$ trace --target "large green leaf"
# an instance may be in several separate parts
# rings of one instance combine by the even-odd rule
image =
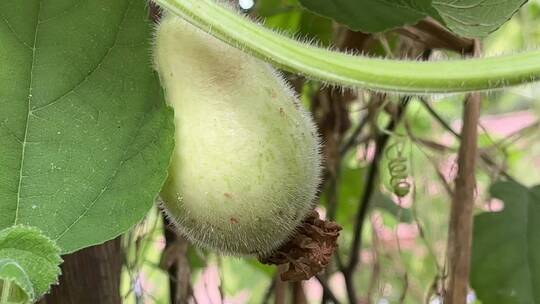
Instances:
[[[482,37],[486,36],[497,29],[503,24],[510,19],[513,15],[528,0],[482,0],[433,0],[433,5],[448,28],[462,36],[471,37]]]
[[[57,282],[57,278],[60,273],[60,269],[58,266],[62,261],[59,254],[60,250],[53,241],[42,234],[38,229],[20,226],[15,226],[0,231],[0,303],[31,303],[49,290],[49,286]]]
[[[459,35],[469,37],[483,37],[497,29],[512,17],[512,16],[527,0],[429,0],[336,0],[332,1],[322,0],[299,0],[305,7],[322,15],[330,17],[337,21],[346,25],[352,29],[367,32],[379,32],[414,23],[425,17],[430,16],[442,22],[451,30]]]
[[[38,227],[61,247],[64,253],[108,240],[124,232],[144,216],[154,201],[164,181],[173,145],[172,113],[164,104],[160,86],[150,64],[149,53],[151,26],[147,21],[146,2],[141,0],[96,0],[88,1],[66,0],[45,1],[39,0],[0,1],[0,229],[20,224]]]
[[[337,21],[346,25],[352,29],[365,32],[378,32],[383,31],[408,24],[412,24],[425,17],[427,12],[432,9],[431,4],[431,0],[335,0],[331,1],[325,0],[300,0],[301,4],[307,8],[322,15],[330,17]]]
[[[471,279],[471,283],[481,301],[486,304],[495,303],[540,303],[540,233],[540,185],[529,189],[522,185],[512,182],[503,182],[492,185],[491,192],[493,197],[501,199],[504,203],[504,211],[497,213],[484,213],[475,217]]]

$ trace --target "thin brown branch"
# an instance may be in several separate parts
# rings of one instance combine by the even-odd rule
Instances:
[[[292,296],[293,300],[292,303],[295,304],[307,304],[307,300],[302,284],[302,282],[296,282],[292,283]]]
[[[279,265],[278,268],[278,272],[275,278],[275,285],[274,292],[275,296],[274,301],[275,304],[286,304],[287,302],[287,292],[289,284],[288,282],[285,282],[281,280],[279,273],[283,273],[286,269],[287,265]]]
[[[160,265],[161,268],[168,272],[169,276],[170,298],[170,302],[176,304],[187,304],[192,295],[191,276],[191,272],[189,262],[187,257],[187,253],[189,246],[189,242],[183,237],[178,234],[168,225],[165,230],[166,246],[161,258]],[[169,223],[165,217],[165,223]]]
[[[447,291],[445,295],[445,303],[452,304],[465,304],[467,297],[469,286],[469,281],[473,227],[473,213],[475,197],[476,181],[476,163],[478,148],[478,128],[482,95],[478,92],[470,94],[465,102],[463,113],[463,125],[461,133],[461,142],[458,157],[458,173],[455,182],[455,189],[451,209],[447,252],[448,256],[449,276]],[[476,52],[479,53],[479,43]]]
[[[327,297],[330,300],[335,304],[340,304],[340,302],[335,295],[328,285],[326,280],[320,276],[316,276],[317,279],[321,285],[323,289],[324,293]],[[326,303],[326,301],[322,303]]]
[[[404,285],[401,293],[399,298],[399,302],[397,303],[404,304],[407,297],[409,288],[409,281],[408,274],[406,273],[404,273],[403,278],[403,283]]]
[[[276,280],[274,279],[273,279],[270,284],[265,293],[263,299],[261,303],[266,304],[268,304],[270,301],[271,296],[274,292],[276,284]]]
[[[454,304],[465,304],[468,291],[472,240],[473,212],[475,196],[476,180],[476,164],[477,144],[478,134],[477,129],[480,112],[481,97],[480,93],[471,93],[467,99],[464,110],[463,127],[461,135],[462,139],[459,152],[458,161],[458,174],[455,183],[455,188],[451,210],[448,243],[449,281],[447,292],[445,296],[445,303]]]
[[[357,145],[359,141],[359,137],[362,132],[370,119],[370,116],[365,116],[367,117],[363,117],[359,124],[357,125],[350,136],[347,140],[340,148],[340,153],[341,157],[345,156],[345,155],[349,150]]]
[[[372,220],[372,227],[373,225],[372,234],[372,239],[373,237],[371,255],[372,253],[373,264],[371,274],[369,281],[369,285],[367,294],[367,298],[369,302],[371,302],[375,294],[378,289],[380,283],[381,269],[380,257],[381,255],[379,247],[380,247],[379,240],[377,234],[377,230]]]
[[[432,18],[425,18],[414,25],[401,28],[396,30],[398,33],[415,41],[424,44],[427,49],[447,49],[462,54],[468,54],[473,50],[474,44],[474,40],[460,37],[447,29]]]
[[[420,96],[420,100],[425,109],[430,113],[432,117],[436,119],[439,124],[446,130],[459,139],[460,138],[460,134],[455,131],[449,123],[445,121],[439,113],[437,113],[433,107],[431,107],[426,99]]]

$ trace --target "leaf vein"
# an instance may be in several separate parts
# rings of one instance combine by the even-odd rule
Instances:
[[[36,52],[36,46],[39,28],[39,22],[41,11],[42,4],[42,0],[39,1],[38,11],[34,36],[34,40],[32,50],[32,61],[30,69],[30,75],[28,95],[27,104],[27,111],[25,124],[25,128],[21,151],[19,177],[18,182],[17,199],[14,220],[14,225],[16,225],[19,219],[19,215],[21,199],[21,191],[23,176],[24,164],[29,125],[31,104],[32,99],[33,81],[34,68],[35,64]]]
[[[11,25],[2,13],[0,10],[0,16],[7,26],[10,31],[19,43],[31,50],[32,50],[32,47],[22,40],[18,34]]]
[[[117,167],[115,169],[111,176],[105,183],[101,190],[90,202],[86,207],[85,205],[84,211],[71,223],[61,232],[58,235],[55,239],[57,242],[79,222],[92,208],[96,203],[109,188],[112,182],[116,177],[123,166],[128,160],[126,156],[129,149],[138,136],[145,122],[148,115],[149,111],[143,115],[138,124],[138,127],[129,143],[125,147],[121,160]],[[124,14],[123,19],[118,28],[115,41],[113,47],[116,43],[120,29],[124,23],[133,1],[131,0],[126,8]]]

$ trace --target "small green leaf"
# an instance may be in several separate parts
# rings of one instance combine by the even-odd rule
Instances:
[[[483,213],[475,217],[471,277],[471,284],[482,303],[540,303],[540,254],[540,234],[540,185],[529,189],[524,186],[514,182],[499,182],[491,186],[492,196],[505,202],[503,212],[493,213]]]
[[[165,105],[158,80],[152,69],[149,54],[152,27],[147,17],[147,2],[139,0],[96,0],[88,1],[68,0],[56,1],[27,0],[23,1],[0,1],[0,165],[0,229],[20,224],[37,227],[58,244],[65,253],[109,240],[125,232],[143,217],[152,205],[164,182],[173,146],[173,132],[172,113]]]
[[[433,5],[448,28],[459,35],[467,37],[484,37],[496,30],[503,24],[508,21],[521,6],[527,2],[527,0],[486,0],[482,1],[474,0],[434,0]]]
[[[474,0],[368,0],[336,0],[332,1],[322,0],[299,0],[305,7],[321,15],[330,17],[354,30],[372,33],[380,32],[407,25],[413,24],[425,17],[430,16],[440,21],[458,35],[469,37],[484,37],[494,31],[511,18],[516,11],[527,1],[523,0],[509,0],[505,1],[495,0],[486,0],[482,1]]]
[[[432,9],[431,4],[431,0],[335,0],[331,1],[325,0],[300,0],[301,4],[307,8],[315,12],[324,16],[330,17],[354,30],[371,33],[384,31],[408,24],[413,24],[425,17],[427,13]]]
[[[16,303],[21,304],[31,303],[49,290],[51,284],[57,283],[57,278],[60,273],[59,265],[61,264],[60,249],[53,241],[41,233],[38,229],[22,226],[14,226],[0,231],[0,304]]]

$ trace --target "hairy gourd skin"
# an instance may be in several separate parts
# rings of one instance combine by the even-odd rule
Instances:
[[[313,121],[275,70],[267,64],[226,44],[177,17],[165,16],[156,30],[154,59],[168,102],[175,110],[176,144],[168,179],[162,191],[165,209],[180,232],[198,245],[230,254],[266,254],[275,249],[290,237],[312,206],[319,182],[320,168],[319,143]]]

